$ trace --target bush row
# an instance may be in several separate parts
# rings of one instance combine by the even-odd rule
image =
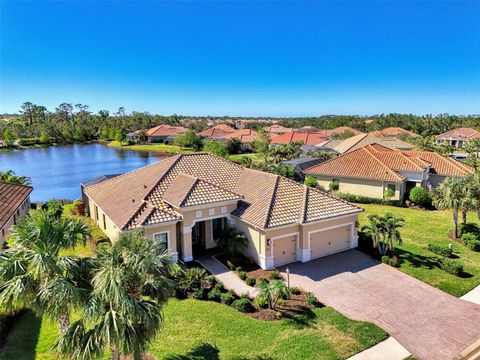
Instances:
[[[395,206],[400,207],[404,207],[404,205],[402,201],[398,200],[392,200],[380,198],[374,198],[346,193],[337,193],[336,196],[343,200],[350,202],[360,203],[365,204],[378,204]]]
[[[430,243],[427,247],[428,250],[434,253],[448,258],[449,257],[451,257],[453,253],[453,249],[450,246],[446,245],[445,245]]]

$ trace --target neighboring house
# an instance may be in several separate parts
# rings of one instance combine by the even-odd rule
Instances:
[[[444,133],[436,136],[436,144],[444,143],[448,143],[454,148],[462,148],[469,140],[476,139],[480,138],[480,132],[474,129],[470,128],[458,128],[451,130]]]
[[[273,137],[271,141],[271,145],[279,145],[290,144],[294,142],[301,142],[305,145],[309,145],[315,147],[318,145],[320,148],[320,144],[324,144],[328,140],[324,133],[303,133],[295,131],[291,131],[281,135]]]
[[[188,129],[183,127],[164,124],[151,128],[146,131],[146,135],[149,142],[163,142],[171,144],[176,136],[184,134]]]
[[[385,147],[396,150],[412,150],[415,148],[414,145],[410,144],[398,139],[394,138],[380,138],[375,136],[371,134],[362,134],[364,133],[342,140],[333,140],[323,145],[330,148],[337,153],[342,154],[358,149],[366,145],[371,144],[379,144]]]
[[[415,133],[405,129],[398,127],[389,127],[382,130],[374,131],[370,132],[370,134],[376,137],[383,138],[396,138],[399,136],[401,136],[418,137],[419,135]]]
[[[113,242],[121,232],[138,228],[144,229],[146,235],[158,242],[175,257],[179,256],[184,261],[191,261],[199,252],[216,246],[216,241],[222,234],[222,230],[227,224],[244,233],[248,239],[248,248],[244,253],[265,269],[297,261],[304,262],[333,253],[357,247],[357,236],[358,214],[362,209],[354,205],[331,196],[319,190],[306,187],[281,176],[246,168],[222,158],[213,155],[200,153],[177,155],[156,163],[85,188],[85,194],[89,197],[90,215]]]
[[[28,186],[19,185],[0,182],[0,251],[2,249],[10,228],[18,222],[30,209],[30,200],[29,196],[33,189],[32,187]]]
[[[198,135],[202,137],[215,140],[219,140],[225,136],[226,135],[235,132],[236,130],[229,126],[225,124],[218,124],[201,132],[196,135]]]
[[[231,133],[229,133],[223,136],[220,140],[225,142],[229,140],[229,139],[236,138],[242,143],[242,150],[245,150],[251,148],[251,146],[252,142],[256,140],[258,135],[254,130],[250,129],[244,129],[240,130],[237,130]]]
[[[304,170],[305,175],[314,175],[318,180],[319,184],[325,188],[329,188],[329,184],[333,183],[337,185],[340,192],[376,198],[383,198],[386,190],[391,189],[395,194],[392,199],[403,200],[413,187],[419,186],[429,189],[436,186],[450,176],[466,176],[474,172],[473,168],[450,158],[444,157],[434,152],[422,151],[403,151],[393,150],[378,144],[371,144],[344,154]]]
[[[295,175],[299,178],[304,178],[304,174],[303,172],[304,170],[313,166],[321,163],[326,160],[320,158],[306,157],[302,158],[300,158],[289,160],[282,161],[281,164],[287,166],[292,166],[294,169]]]
[[[354,134],[355,135],[363,134],[362,132],[353,128],[346,126],[341,126],[343,127],[338,127],[334,129],[331,129],[325,130],[327,137],[331,137],[333,135],[340,135],[345,133],[345,132]]]
[[[269,133],[271,137],[277,136],[283,134],[287,132],[291,132],[292,130],[291,128],[287,128],[277,124],[273,124],[273,125],[265,127],[264,130],[268,133]]]
[[[300,133],[312,133],[319,132],[320,130],[312,126],[304,126],[304,127],[293,130]]]
[[[81,183],[80,182],[81,192],[81,196],[82,200],[84,203],[85,211],[85,215],[90,216],[89,209],[90,209],[88,196],[86,196],[85,192],[85,188],[99,183],[117,176],[122,175],[120,174],[108,174],[106,175],[102,175],[91,179],[85,182]]]

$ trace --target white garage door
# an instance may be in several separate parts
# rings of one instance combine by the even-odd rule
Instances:
[[[316,258],[337,252],[345,250],[350,248],[350,225],[340,227],[336,228],[311,234],[310,242],[311,254],[311,259]]]
[[[272,241],[273,245],[274,266],[278,266],[282,265],[296,261],[296,236],[292,235],[287,237],[276,239]]]

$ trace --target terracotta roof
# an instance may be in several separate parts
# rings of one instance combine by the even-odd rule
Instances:
[[[218,124],[199,133],[198,134],[199,136],[211,138],[221,138],[230,133],[232,133],[236,131],[236,130],[227,125],[223,124]]]
[[[329,175],[343,177],[349,177],[387,181],[402,181],[407,178],[399,172],[403,171],[414,172],[423,172],[428,170],[431,173],[447,176],[465,176],[474,172],[474,169],[453,159],[444,157],[436,153],[424,151],[404,151],[392,150],[377,144],[372,144],[346,153],[305,170],[305,174]]]
[[[391,149],[408,150],[414,149],[414,146],[398,139],[393,138],[382,138],[376,137],[371,134],[359,134],[344,140],[337,145],[332,149],[341,154],[343,154],[349,151],[355,150],[369,144],[378,144],[382,145]]]
[[[163,124],[155,127],[151,128],[146,131],[146,135],[149,136],[171,136],[180,135],[186,132],[189,129],[183,128],[185,127],[174,126]]]
[[[480,138],[480,132],[474,129],[470,128],[456,128],[439,135],[436,136],[436,139],[439,140],[451,138],[458,139],[468,140],[471,139]]]
[[[351,132],[355,135],[363,134],[363,132],[347,126],[342,126],[334,129],[332,129],[326,130],[328,136],[330,136],[334,134],[341,134],[345,132]]]
[[[266,131],[271,134],[281,134],[283,133],[292,131],[292,129],[291,128],[287,128],[277,124],[275,124],[264,128],[265,130]]]
[[[317,132],[320,130],[312,126],[305,126],[300,128],[299,128],[295,130],[296,132],[303,133],[312,133]]]
[[[250,143],[257,139],[257,133],[254,131],[250,129],[240,129],[242,130],[237,130],[231,133],[226,134],[221,138],[226,139],[236,138],[238,139],[243,143]]]
[[[418,137],[419,135],[415,133],[405,129],[398,127],[389,127],[382,130],[380,130],[374,131],[369,133],[372,135],[378,137],[396,137],[402,134],[404,134],[413,137]]]
[[[298,141],[304,144],[309,145],[315,145],[319,144],[324,143],[328,140],[324,133],[300,133],[296,131],[291,131],[275,137],[271,141],[272,144],[289,144]]]
[[[14,184],[0,182],[0,229],[4,227],[8,220],[13,216],[16,211],[27,198],[33,189],[33,187]]]
[[[210,154],[186,154],[175,156],[154,164],[108,180],[85,189],[86,194],[99,206],[120,229],[129,229],[142,225],[176,220],[180,218],[171,206],[190,206],[229,200],[238,200],[238,208],[231,213],[244,221],[260,228],[271,228],[277,226],[360,212],[360,208],[337,199],[326,201],[321,211],[305,204],[305,186],[276,175],[242,167],[237,164]],[[319,190],[312,190],[324,196]],[[306,210],[312,214],[305,214]]]

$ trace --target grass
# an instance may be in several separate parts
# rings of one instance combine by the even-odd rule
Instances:
[[[473,252],[463,245],[448,238],[448,232],[453,229],[451,210],[444,210],[428,211],[373,204],[358,204],[367,211],[360,215],[360,226],[366,225],[367,214],[382,214],[389,212],[405,219],[405,226],[401,230],[403,245],[398,246],[401,263],[400,270],[450,294],[458,297],[463,295],[480,284],[480,252]],[[459,277],[449,274],[439,268],[439,256],[426,250],[428,243],[437,243],[447,245],[452,242],[454,253],[464,266],[465,276]],[[469,213],[468,221],[479,223],[476,214]]]
[[[383,340],[389,335],[373,324],[350,320],[329,307],[317,308],[300,317],[271,322],[256,320],[229,307],[215,302],[192,300],[171,300],[164,309],[165,323],[160,333],[150,346],[149,352],[159,359],[283,359],[291,358],[300,359],[345,359]],[[30,359],[49,360],[55,359],[49,350],[58,335],[58,324],[50,320],[37,318],[30,312],[26,312],[13,327],[1,356],[2,360],[26,360]]]

